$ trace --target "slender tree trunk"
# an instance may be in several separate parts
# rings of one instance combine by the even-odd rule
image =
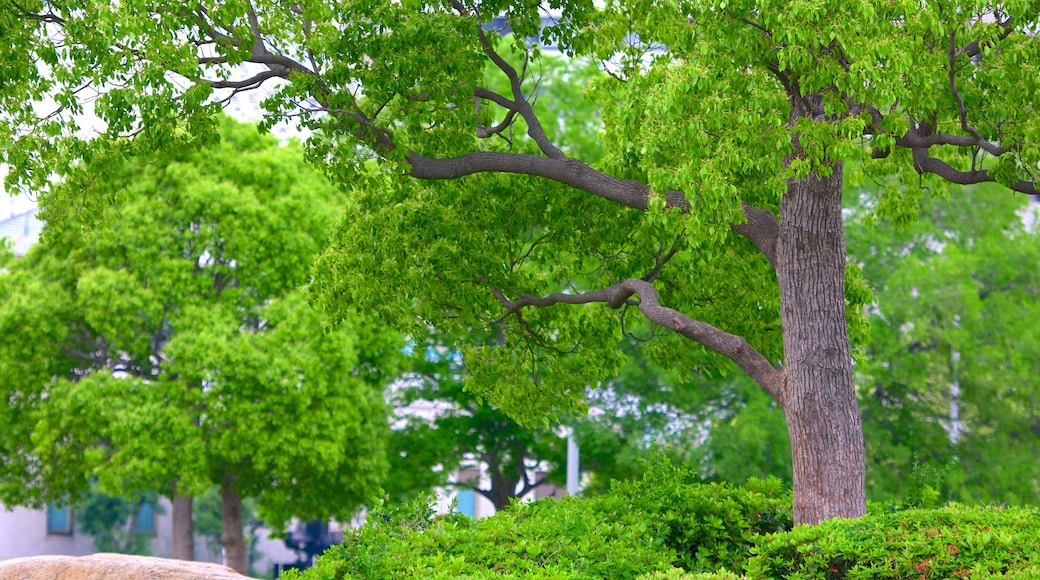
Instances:
[[[190,561],[194,560],[193,500],[192,496],[183,496],[178,493],[175,483],[171,500],[172,504],[172,558]]]
[[[244,539],[242,516],[242,502],[240,496],[226,483],[221,488],[222,512],[222,527],[221,540],[226,556],[228,566],[243,575],[248,574],[248,556]]]
[[[787,386],[780,402],[786,416],[793,455],[794,517],[796,522],[814,524],[831,517],[857,517],[865,514],[865,464],[861,422],[852,375],[852,362],[847,330],[844,285],[846,256],[841,210],[842,166],[838,163],[829,177],[810,176],[801,180],[792,180],[781,202],[780,228],[776,251]]]

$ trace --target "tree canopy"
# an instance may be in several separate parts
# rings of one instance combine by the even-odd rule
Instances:
[[[378,360],[364,360],[350,324],[330,332],[324,317],[307,302],[299,287],[310,279],[310,259],[322,248],[336,214],[337,191],[304,163],[297,145],[280,146],[273,137],[259,135],[254,127],[223,120],[219,146],[182,151],[145,166],[129,160],[103,167],[104,178],[112,184],[112,197],[103,210],[83,214],[58,193],[40,200],[49,222],[42,242],[0,276],[0,330],[6,338],[0,346],[0,374],[6,400],[0,446],[4,473],[0,486],[4,503],[37,505],[54,500],[76,501],[95,477],[109,494],[139,494],[150,490],[191,497],[214,485],[222,488],[225,505],[255,496],[263,518],[277,531],[291,516],[348,518],[377,491],[387,466],[384,451],[388,428]],[[84,165],[83,174],[98,174],[102,168]]]
[[[1035,204],[987,186],[979,186],[947,200],[927,199],[922,202],[920,219],[911,228],[879,230],[870,223],[868,206],[874,201],[866,189],[854,206],[857,216],[850,230],[850,251],[879,290],[878,305],[860,373],[869,461],[876,466],[867,482],[875,498],[893,498],[905,494],[915,464],[929,465],[945,475],[940,491],[950,500],[978,503],[1035,504],[1040,498],[1037,473],[1030,464],[1040,442],[1035,402],[1040,386],[1035,371],[1038,343],[1036,317],[1040,304],[1035,264],[1039,259]]]
[[[1040,121],[1032,110],[1040,79],[1025,63],[1038,61],[1038,6],[1032,2],[780,2],[589,0],[519,3],[504,0],[216,2],[160,7],[131,2],[36,0],[15,5],[0,20],[7,43],[0,54],[0,134],[10,185],[39,189],[83,160],[146,159],[174,143],[206,141],[215,129],[214,115],[228,94],[272,82],[278,87],[264,102],[271,123],[289,118],[314,131],[307,152],[337,184],[354,189],[315,286],[322,307],[341,318],[356,308],[410,330],[448,324],[459,336],[473,328],[489,329],[495,340],[462,348],[471,377],[469,388],[526,421],[578,407],[586,385],[610,377],[620,366],[618,339],[627,334],[658,338],[659,357],[678,368],[707,367],[704,351],[730,359],[783,409],[791,441],[795,518],[802,523],[865,513],[864,454],[849,342],[865,335],[860,305],[869,299],[856,268],[846,268],[840,194],[845,161],[863,161],[866,173],[889,182],[879,212],[914,208],[921,189],[897,187],[899,182],[940,190],[944,183],[994,183],[1033,194],[1040,160]],[[537,109],[542,48],[533,38],[603,69],[589,88],[603,122],[601,163],[568,146],[565,103]],[[74,117],[88,101],[103,122],[103,138],[82,139]],[[85,179],[75,191],[89,198],[102,184]]]

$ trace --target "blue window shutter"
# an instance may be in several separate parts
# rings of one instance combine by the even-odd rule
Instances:
[[[55,502],[47,504],[47,533],[52,534],[72,534],[72,516],[70,507],[66,505],[61,505]]]
[[[142,534],[155,534],[155,516],[154,507],[151,502],[141,502],[135,526],[135,532]]]
[[[476,492],[471,489],[460,489],[457,493],[457,509],[458,513],[471,517],[471,518],[475,517]]]

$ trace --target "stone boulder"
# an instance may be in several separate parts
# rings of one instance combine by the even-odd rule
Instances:
[[[120,554],[100,553],[84,557],[61,556],[40,556],[0,560],[0,580],[247,580],[246,576],[238,574],[230,568],[216,564]]]

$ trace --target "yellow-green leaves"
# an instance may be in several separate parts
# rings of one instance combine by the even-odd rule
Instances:
[[[339,194],[304,162],[298,145],[279,145],[273,137],[258,135],[255,127],[224,121],[220,145],[200,150],[179,150],[152,163],[138,164],[134,158],[83,168],[83,173],[100,172],[98,213],[84,215],[77,205],[80,180],[55,189],[44,201],[44,214],[54,216],[43,242],[0,277],[0,329],[8,340],[0,348],[0,393],[13,404],[3,414],[6,429],[0,440],[2,455],[23,458],[5,463],[1,493],[5,503],[41,502],[82,493],[91,477],[111,494],[164,490],[175,480],[181,493],[200,493],[211,485],[232,484],[241,495],[255,497],[268,522],[277,528],[293,516],[347,518],[374,492],[385,468],[384,443],[387,429],[381,379],[366,370],[383,366],[383,360],[365,359],[350,323],[330,332],[324,317],[307,302],[299,288],[309,280],[311,259],[324,245],[340,201]]]

